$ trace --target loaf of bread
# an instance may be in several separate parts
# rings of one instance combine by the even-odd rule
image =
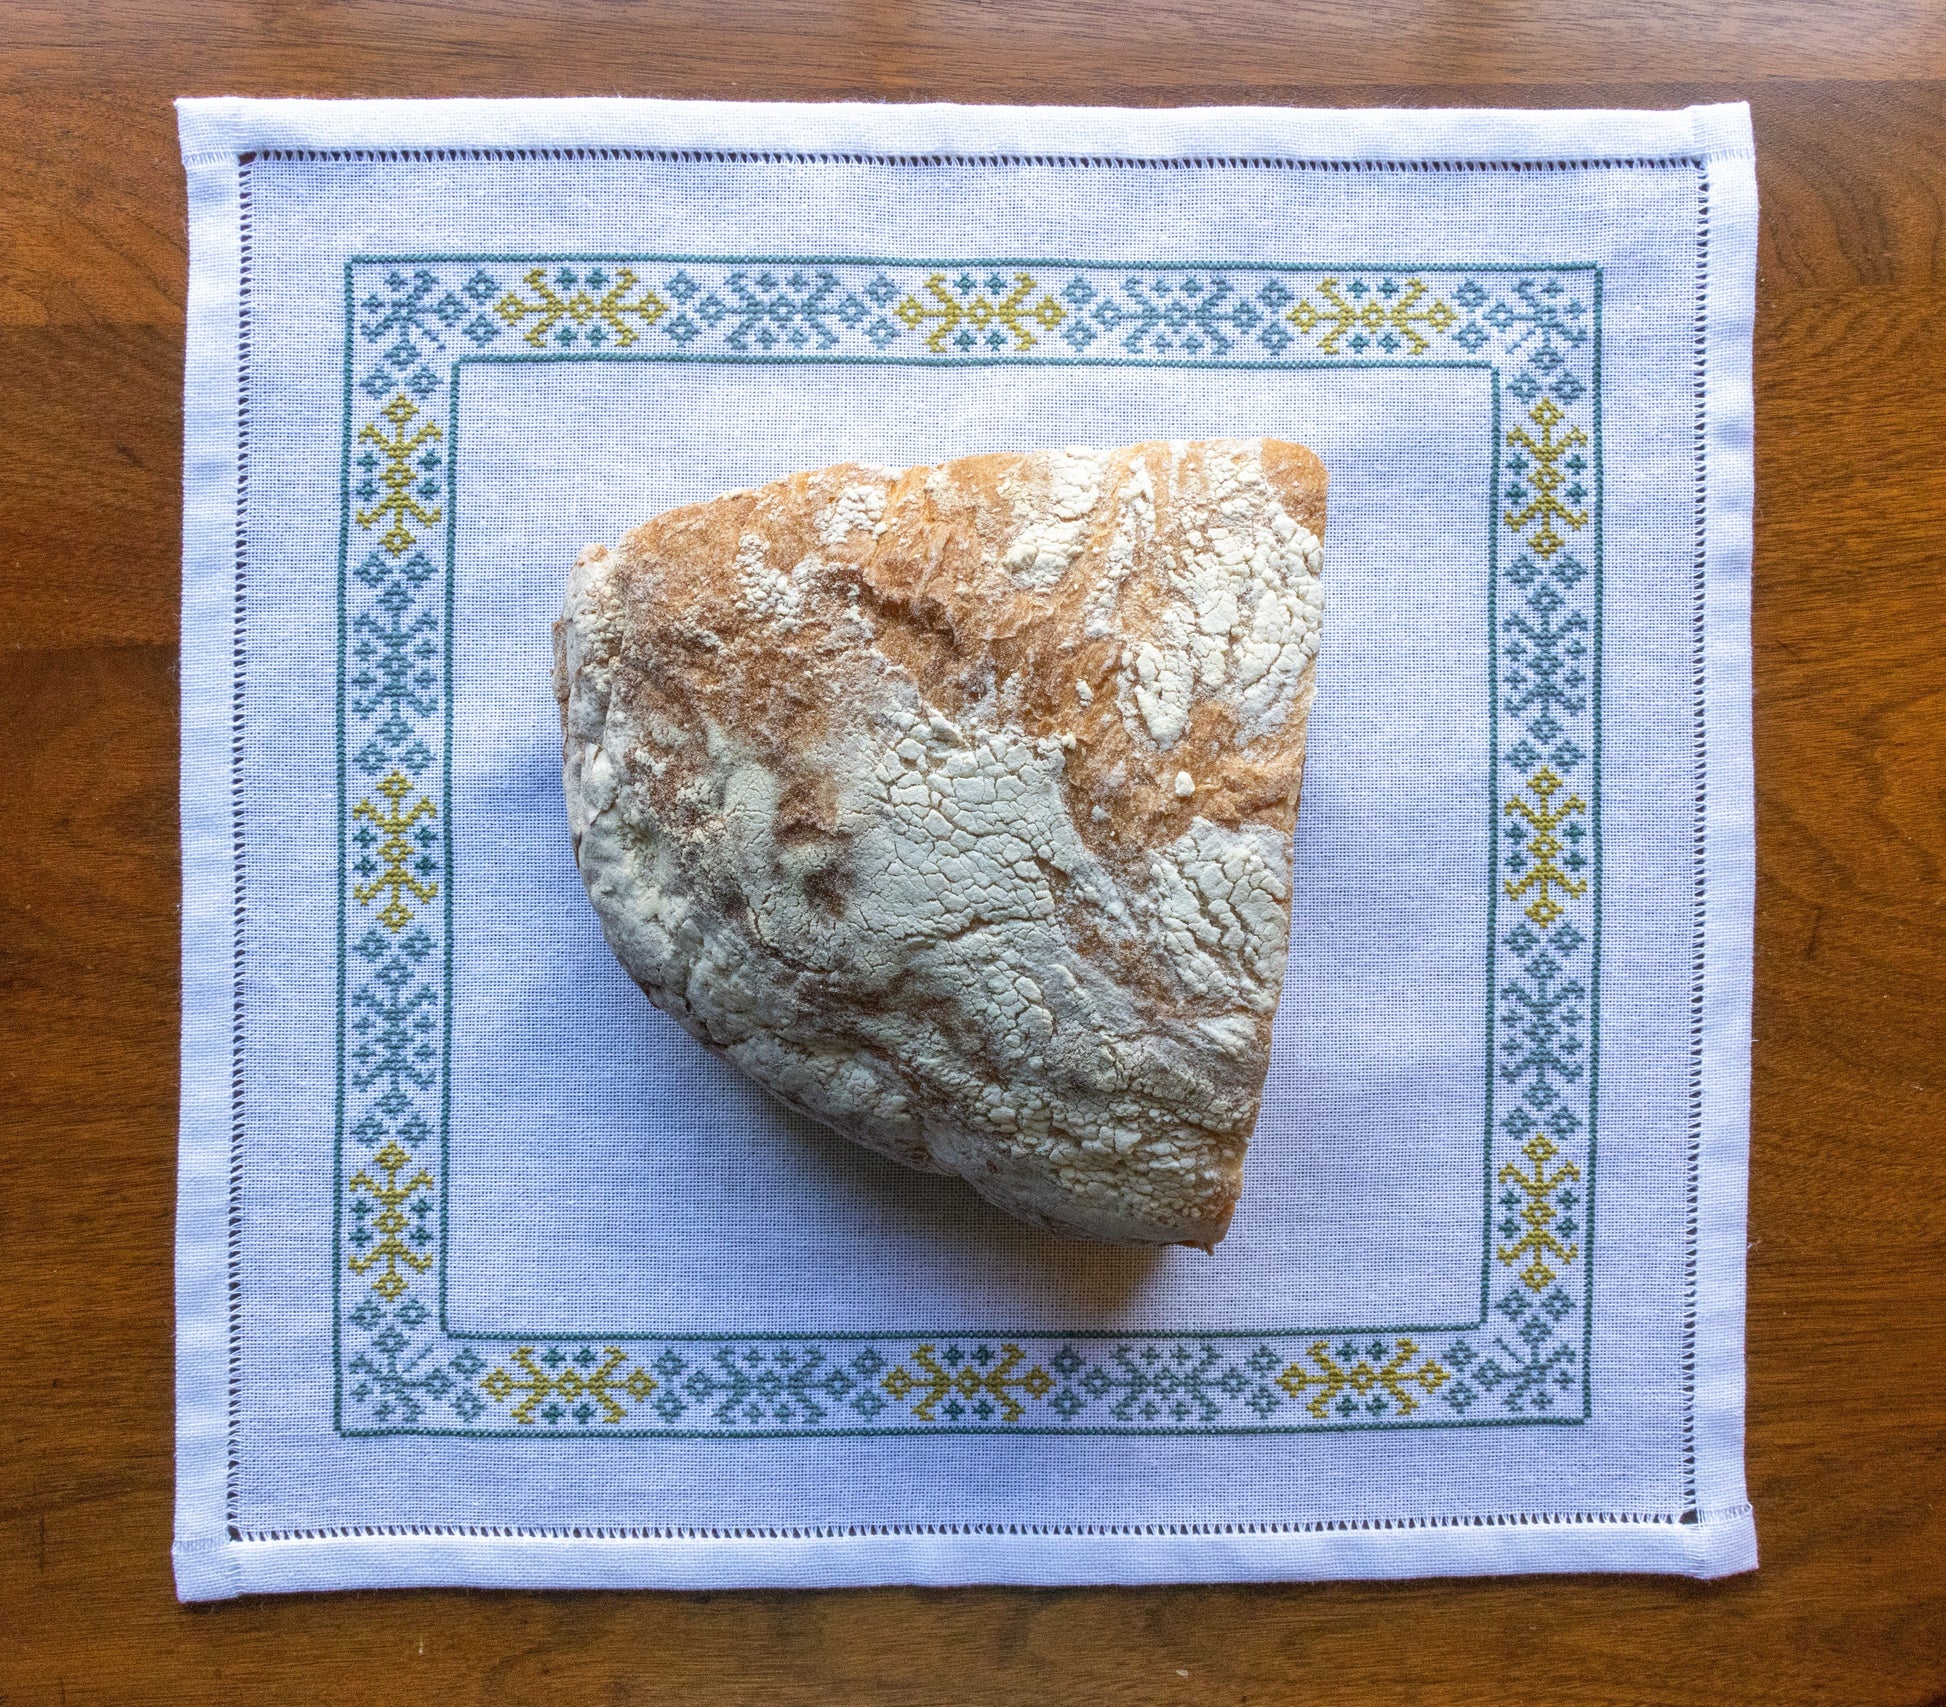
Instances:
[[[1109,1242],[1214,1245],[1228,1228],[1259,1107],[1288,950],[1292,844],[1319,633],[1326,474],[1310,451],[1276,440],[1220,440],[973,456],[903,471],[846,463],[668,511],[576,561],[554,637],[568,818],[583,879],[614,953],[652,1001],[773,1093],[850,1139],[911,1166],[957,1175],[998,1206],[1033,1223]]]

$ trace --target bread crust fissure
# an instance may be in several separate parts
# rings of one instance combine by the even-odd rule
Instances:
[[[702,1041],[814,1119],[907,1165],[959,1175],[999,1206],[1034,1223],[1113,1242],[1215,1244],[1229,1225],[1262,1092],[1288,948],[1292,841],[1321,623],[1326,474],[1310,452],[1278,440],[1222,440],[981,456],[901,471],[847,463],[669,511],[576,561],[554,639],[567,814],[581,872],[612,949],[644,991]]]

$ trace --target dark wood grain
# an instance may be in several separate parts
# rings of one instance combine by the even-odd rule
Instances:
[[[793,0],[427,4],[147,0],[111,8],[7,5],[0,26],[0,843],[0,1263],[0,1707],[126,1702],[1047,1702],[1884,1703],[1946,1702],[1946,567],[1946,454],[1946,16],[1937,5],[1540,0],[959,4]],[[1088,1592],[1002,1591],[683,1595],[362,1594],[178,1608],[170,1592],[171,1262],[176,1026],[175,678],[185,211],[170,96],[222,94],[569,94],[1175,103],[1654,105],[1749,97],[1756,111],[1763,204],[1758,338],[1757,733],[1760,862],[1749,1352],[1749,1465],[1764,1567],[1717,1586],[1621,1578]]]

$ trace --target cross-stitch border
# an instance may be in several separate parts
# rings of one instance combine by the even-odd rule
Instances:
[[[430,900],[443,894],[446,994],[440,1003],[440,1172],[435,1181],[389,1130],[384,1145],[374,1141],[367,1148],[397,1160],[382,1182],[368,1166],[348,1180],[343,1161],[337,1168],[335,1289],[359,1263],[361,1278],[374,1263],[360,1260],[378,1247],[388,1257],[380,1278],[398,1288],[382,1304],[368,1294],[348,1308],[334,1296],[334,1337],[338,1340],[336,1424],[343,1433],[432,1433],[527,1437],[537,1433],[662,1438],[750,1438],[834,1434],[1061,1432],[1061,1433],[1294,1433],[1374,1427],[1452,1427],[1585,1421],[1591,1405],[1591,1205],[1579,1216],[1579,1249],[1570,1244],[1577,1222],[1562,1211],[1575,1208],[1575,1181],[1584,1178],[1591,1199],[1597,1102],[1600,855],[1599,861],[1600,361],[1600,269],[1594,266],[1324,267],[1306,264],[1131,267],[1106,263],[981,258],[977,261],[885,261],[869,258],[537,255],[358,257],[346,266],[344,465],[341,568],[341,911],[351,911],[358,874],[367,877],[367,904],[386,892],[398,911],[393,938],[413,921],[408,897]],[[1101,316],[1100,293],[1089,297],[1087,275],[1124,274],[1125,318],[1138,322],[1138,340],[1108,360],[1117,365],[1328,366],[1485,366],[1493,374],[1493,516],[1488,529],[1489,699],[1493,710],[1489,811],[1496,823],[1489,869],[1489,1095],[1483,1189],[1490,1195],[1517,1162],[1496,1170],[1492,1125],[1495,1027],[1518,1018],[1494,1009],[1500,948],[1495,917],[1502,885],[1499,715],[1502,709],[1500,671],[1517,674],[1523,688],[1532,689],[1537,651],[1566,646],[1571,656],[1540,665],[1544,739],[1558,744],[1536,770],[1537,751],[1519,767],[1553,777],[1552,761],[1566,754],[1561,767],[1572,774],[1584,766],[1590,779],[1591,803],[1571,794],[1563,808],[1549,808],[1553,787],[1518,789],[1507,807],[1527,814],[1526,848],[1543,819],[1566,817],[1570,833],[1584,811],[1592,839],[1590,855],[1581,858],[1578,845],[1553,851],[1573,855],[1553,868],[1567,906],[1554,906],[1546,880],[1539,887],[1542,908],[1554,907],[1513,930],[1535,940],[1518,948],[1533,964],[1552,961],[1551,946],[1567,940],[1569,957],[1585,953],[1587,998],[1585,1169],[1571,1157],[1554,1172],[1547,1190],[1526,1192],[1526,1208],[1543,1210],[1539,1222],[1528,1219],[1526,1241],[1535,1244],[1535,1267],[1545,1277],[1529,1290],[1546,1299],[1557,1319],[1579,1305],[1579,1348],[1557,1342],[1542,1310],[1516,1286],[1498,1301],[1526,1353],[1546,1356],[1541,1380],[1499,1361],[1519,1362],[1518,1351],[1505,1331],[1484,1355],[1462,1336],[1424,1354],[1412,1335],[1453,1334],[1456,1327],[1294,1330],[1274,1334],[1232,1329],[1204,1333],[1077,1331],[1069,1334],[922,1335],[831,1331],[821,1334],[603,1335],[460,1333],[445,1328],[443,1184],[447,1177],[447,1056],[450,1048],[451,836],[433,832],[450,819],[450,692],[459,373],[471,362],[512,359],[913,361],[921,366],[1026,361],[1034,364],[1099,365],[1103,358],[1084,353],[1096,334],[1068,354],[1027,355],[1037,338],[1023,317],[1028,307],[1039,309],[1044,333],[1062,325],[1062,299],[1044,290],[1036,300],[1031,288],[1015,304],[1012,322],[1002,310],[1020,291],[1002,269],[1033,268],[1071,273],[1068,308]],[[381,808],[368,791],[355,805],[345,764],[347,704],[356,705],[356,681],[349,677],[355,623],[371,625],[371,604],[353,613],[355,528],[370,534],[382,520],[399,524],[385,552],[368,555],[362,563],[376,566],[372,586],[391,601],[391,680],[397,687],[402,615],[415,613],[415,632],[423,638],[430,613],[416,609],[385,560],[421,543],[410,527],[437,520],[428,509],[442,489],[434,476],[443,462],[445,531],[443,643],[445,679],[437,701],[443,707],[441,799],[419,795],[412,821],[387,832],[393,855],[357,874],[347,869],[344,837],[403,817],[410,778],[394,767],[386,776],[405,790]],[[772,329],[763,313],[745,320],[743,346],[691,348],[705,331],[685,311],[690,302],[717,302],[717,325],[728,316],[720,297],[689,278],[687,269],[714,268],[719,281],[740,280],[748,301],[751,269],[877,269],[878,307],[908,310],[906,333],[920,334],[928,318],[940,320],[927,354],[885,356],[885,346],[900,337],[895,321],[883,312],[874,321],[855,288],[807,330],[802,307],[786,303],[781,322],[805,339],[813,334],[837,340],[828,322],[849,301],[856,306],[849,327],[877,348],[856,347],[843,355],[750,353],[750,328],[759,336]],[[1231,358],[1182,341],[1224,336],[1224,320],[1178,316],[1174,344],[1151,313],[1157,288],[1246,275],[1276,290],[1259,316],[1248,299],[1232,297],[1228,332],[1266,335],[1274,328],[1286,349],[1294,342],[1276,315],[1288,315],[1304,331],[1338,341],[1333,360],[1282,357],[1273,343],[1273,360]],[[389,392],[391,442],[368,408],[360,425],[353,392],[362,307],[367,311],[365,343],[398,338],[385,355],[394,367],[408,366],[422,354],[417,336],[443,344],[439,329],[471,337],[482,349],[451,360],[445,385],[448,424],[441,430],[381,363],[365,376],[372,403]],[[1520,480],[1510,489],[1500,485],[1500,451],[1552,446],[1553,459],[1541,471],[1557,476],[1564,446],[1587,445],[1594,493],[1571,489],[1567,508],[1541,508],[1538,549],[1509,505],[1533,498],[1533,467],[1515,468]],[[434,1317],[412,1285],[415,1253],[408,1243],[431,1210],[424,1192],[400,1191],[400,1173],[440,1191],[436,1330],[452,1340],[520,1341],[511,1357],[484,1359],[469,1346],[443,1353],[417,1331]],[[1561,276],[1588,280],[1587,326],[1557,320],[1544,330],[1504,297],[1492,298],[1473,275],[1511,281],[1516,292],[1561,289]],[[1552,716],[1551,706],[1575,699],[1573,655],[1587,656],[1588,644],[1572,638],[1579,632],[1591,636],[1592,685],[1572,714],[1586,716],[1588,744],[1583,750]],[[1531,609],[1512,623],[1528,639],[1502,658],[1499,607],[1503,563],[1516,571],[1507,591],[1526,594]],[[528,317],[552,316],[542,328],[571,343],[591,330],[612,337],[634,332],[621,350],[586,344],[580,349],[546,349],[521,324]],[[642,332],[670,315],[691,329],[678,348],[634,352]],[[1512,366],[1515,397],[1530,408],[1503,445],[1500,418],[1501,365]],[[361,299],[353,285],[357,268],[385,269],[402,295],[389,302]],[[1418,274],[1459,280],[1469,318],[1439,298],[1412,315],[1426,288]],[[1485,1330],[1495,1255],[1491,1202],[1486,1213],[1481,1313],[1463,1332]],[[1576,534],[1591,532],[1592,569],[1582,570],[1553,528],[1555,518]],[[678,268],[667,299],[650,284],[636,297],[634,265]],[[1549,1250],[1582,1268],[1581,1298],[1555,1285]],[[353,438],[379,446],[359,487],[353,487]],[[1350,338],[1368,347],[1382,337],[1392,346],[1375,361],[1347,358],[1341,353]],[[1541,1135],[1530,1178],[1539,1182],[1562,1150]],[[1458,360],[1422,360],[1435,335],[1457,340]],[[533,347],[513,357],[480,352],[512,332]],[[381,958],[398,994],[413,976],[397,954]],[[394,745],[418,740],[410,718],[399,719],[400,695],[388,702],[398,731]],[[1519,1195],[1511,1186],[1503,1229],[1510,1239],[1520,1232]],[[350,1374],[353,1404],[368,1403],[367,1422],[347,1424],[345,1375]],[[911,290],[901,299],[891,273],[903,274],[909,286],[933,269],[927,297]],[[423,363],[415,376],[423,401],[439,388],[439,375]],[[1585,382],[1555,342],[1557,335],[1585,353]],[[362,1248],[346,1252],[344,1218],[347,1186],[353,1189],[353,1242]],[[347,1360],[342,1349],[345,1328],[364,1329],[367,1341]],[[1216,1342],[1257,1341],[1249,1355],[1225,1359]],[[677,1428],[690,1410],[712,1411],[716,1426]],[[1553,930],[1580,899],[1588,929],[1582,934],[1569,918],[1565,932]],[[422,484],[412,471],[410,453],[425,444],[428,478]],[[361,992],[341,990],[341,1050],[345,1017],[357,1006]],[[431,267],[475,267],[468,281],[432,274]],[[496,1406],[510,1419],[497,1429],[473,1426]],[[1554,591],[1557,579],[1571,592],[1585,579],[1581,608]],[[345,1066],[340,1056],[340,1157],[344,1143]],[[1292,296],[1280,280],[1311,279],[1311,294]],[[1522,837],[1517,834],[1506,861],[1521,876]],[[964,340],[981,334],[992,344],[984,354],[971,354]],[[956,329],[963,340],[958,354],[936,340]],[[1481,361],[1478,354],[1500,340],[1502,362]],[[654,1357],[624,1347],[651,1339],[661,1352]],[[428,1414],[449,1407],[458,1413],[447,1423],[428,1423]],[[1570,1413],[1556,1392],[1578,1390],[1579,1405]],[[712,1349],[686,1363],[676,1347]],[[1091,1364],[1078,1345],[1108,1348]],[[1512,547],[1536,549],[1541,561],[1511,555]],[[1520,1110],[1523,1121],[1539,1134],[1535,1110]],[[1387,316],[1387,295],[1394,310],[1404,295],[1407,314]],[[426,561],[414,589],[438,572]],[[1436,326],[1425,318],[1434,306],[1448,318]],[[842,1345],[848,1362],[834,1361],[828,1348]],[[854,1416],[831,1419],[839,1405],[851,1405]],[[778,290],[774,274],[764,273],[764,292]],[[1428,1406],[1446,1406],[1431,1417],[1414,1418]],[[1541,975],[1540,995],[1560,970]],[[663,1426],[643,1425],[652,1408]],[[1097,1405],[1110,1415],[1082,1420]],[[1243,301],[1246,318],[1240,326],[1234,304]],[[1023,270],[1015,277],[1031,286],[1037,281]],[[1559,564],[1572,565],[1573,575],[1556,574]],[[341,965],[345,965],[345,933],[341,928]],[[1562,1116],[1558,1107],[1549,1110],[1549,1124]],[[421,699],[414,709],[423,717],[429,709]],[[768,320],[778,320],[774,294]],[[1530,310],[1539,300],[1530,293],[1524,300]],[[1121,331],[1121,321],[1109,321],[1110,332]],[[610,288],[618,273],[629,282]]]

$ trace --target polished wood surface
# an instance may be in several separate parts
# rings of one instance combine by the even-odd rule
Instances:
[[[0,4],[0,631],[0,1132],[0,1707],[100,1703],[1001,1703],[1946,1703],[1946,467],[1946,9],[1914,0],[1444,0],[1000,0],[411,1],[139,0],[109,6]],[[1749,1326],[1749,1471],[1764,1567],[1721,1584],[1619,1578],[1154,1590],[575,1595],[432,1592],[273,1598],[183,1610],[171,1595],[171,1247],[177,1036],[176,679],[185,204],[169,98],[181,93],[404,95],[575,93],[1113,103],[1671,105],[1748,97],[1755,110],[1763,209],[1757,363],[1756,695],[1760,862]]]

